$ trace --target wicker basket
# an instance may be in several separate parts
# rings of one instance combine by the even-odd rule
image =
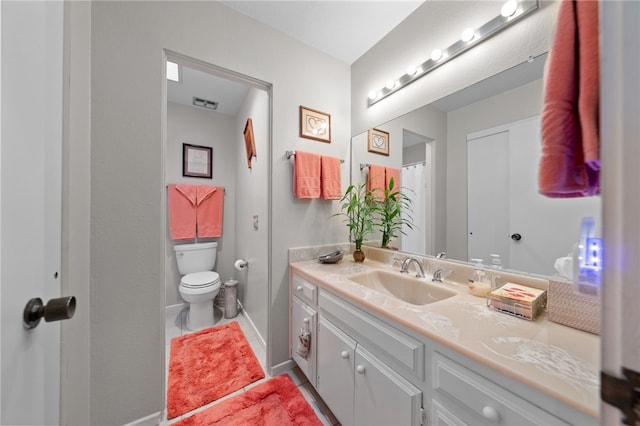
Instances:
[[[568,281],[556,273],[549,282],[547,306],[547,315],[550,320],[570,327],[596,334],[600,334],[600,298],[596,295],[584,294],[576,291],[572,282]]]

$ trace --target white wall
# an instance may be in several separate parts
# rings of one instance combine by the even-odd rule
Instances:
[[[248,316],[264,340],[267,336],[268,312],[269,234],[268,236],[269,203],[268,182],[270,169],[269,154],[270,143],[269,108],[269,94],[263,90],[252,88],[237,116],[235,124],[235,168],[236,188],[235,231],[236,259],[242,258],[248,261],[249,266],[241,271],[233,270],[233,275],[238,281],[238,295]],[[256,151],[256,157],[252,159],[252,168],[248,169],[243,133],[247,118],[252,119]],[[257,230],[253,225],[253,216],[258,216]]]
[[[123,424],[162,409],[163,401],[163,361],[165,226],[165,183],[163,178],[162,65],[164,48],[271,83],[273,87],[272,110],[272,156],[263,161],[272,162],[272,187],[270,203],[274,216],[271,240],[269,349],[268,359],[272,365],[288,360],[288,268],[287,251],[288,247],[333,243],[348,239],[344,224],[329,218],[338,208],[338,202],[295,200],[291,190],[292,167],[283,155],[286,149],[306,150],[348,159],[350,119],[350,70],[348,65],[270,29],[215,2],[97,2],[92,3],[91,197],[91,379],[90,399],[92,424]],[[298,138],[298,108],[300,104],[332,114],[332,144]],[[343,171],[345,188],[348,181],[348,165]]]
[[[216,263],[214,270],[219,273],[222,281],[233,276],[233,264],[235,253],[235,233],[236,203],[235,163],[237,140],[237,130],[235,124],[235,117],[191,106],[168,102],[167,117],[167,148],[165,154],[165,166],[166,184],[175,183],[189,183],[199,185],[210,185],[221,186],[225,188],[222,237],[199,239],[198,242],[213,241],[218,242]],[[182,177],[183,143],[212,147],[212,179]],[[177,267],[173,245],[195,242],[193,240],[175,241],[170,238],[167,225],[166,230],[165,270],[166,306],[183,303],[178,291],[180,276]]]
[[[446,204],[446,251],[449,257],[455,259],[467,259],[467,135],[473,132],[532,117],[541,113],[542,109],[543,81],[540,79],[503,93],[447,113],[447,158],[446,189],[447,193]]]
[[[458,39],[462,30],[467,27],[476,27],[498,14],[503,2],[488,0],[484,1],[427,1],[376,45],[358,59],[352,66],[352,135],[356,135],[372,127],[420,107],[527,60],[530,55],[534,57],[548,51],[558,5],[557,1],[541,1],[539,10],[432,72],[371,107],[367,107],[367,97],[370,90],[383,87],[387,80],[401,76],[409,64],[420,63],[428,58],[430,51],[437,47],[448,46]]]

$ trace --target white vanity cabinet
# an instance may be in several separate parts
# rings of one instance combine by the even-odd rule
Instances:
[[[290,337],[291,355],[294,360],[302,371],[307,377],[312,385],[316,385],[316,357],[317,335],[317,286],[296,275],[292,281],[291,312]],[[303,356],[298,349],[301,344],[299,336],[302,330],[308,331],[309,335],[309,351]]]
[[[422,424],[422,391],[395,369],[408,371],[407,376],[422,382],[417,378],[423,374],[424,356],[424,345],[418,341],[326,291],[319,290],[319,318],[317,356],[317,391],[343,425],[379,425],[416,426]]]

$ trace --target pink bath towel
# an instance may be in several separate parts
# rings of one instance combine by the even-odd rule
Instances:
[[[201,238],[222,237],[224,188],[208,185],[197,185],[197,236]]]
[[[321,155],[313,153],[296,151],[294,166],[294,195],[300,199],[306,199],[319,198],[321,193]]]
[[[400,169],[397,168],[387,167],[385,169],[385,187],[388,188],[390,183],[391,178],[393,178],[394,184],[393,189],[394,193],[400,190]]]
[[[375,198],[382,198],[384,193],[385,177],[385,167],[377,165],[369,164],[368,170],[367,189],[372,192]]]
[[[168,191],[169,228],[170,238],[174,240],[194,239],[196,235],[196,186],[188,184],[168,184]]]
[[[598,1],[589,1],[563,0],[560,5],[555,37],[546,65],[545,74],[544,103],[542,115],[542,152],[539,170],[539,192],[549,197],[567,198],[593,195],[599,193],[599,60],[598,37]]]
[[[321,159],[321,198],[331,200],[339,200],[342,196],[341,192],[342,192],[340,168],[340,161],[338,157],[322,156]]]

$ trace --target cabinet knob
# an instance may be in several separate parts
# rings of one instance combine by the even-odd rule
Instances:
[[[356,371],[361,374],[364,374],[365,372],[365,367],[363,365],[359,365],[356,367]]]
[[[345,350],[341,352],[340,356],[344,359],[348,359],[349,357],[349,353]]]
[[[483,416],[487,419],[494,422],[498,422],[500,418],[498,411],[493,407],[491,406],[487,406],[483,407],[482,412]]]
[[[303,287],[301,286],[297,286],[296,289],[296,291],[301,292],[303,291]]]

